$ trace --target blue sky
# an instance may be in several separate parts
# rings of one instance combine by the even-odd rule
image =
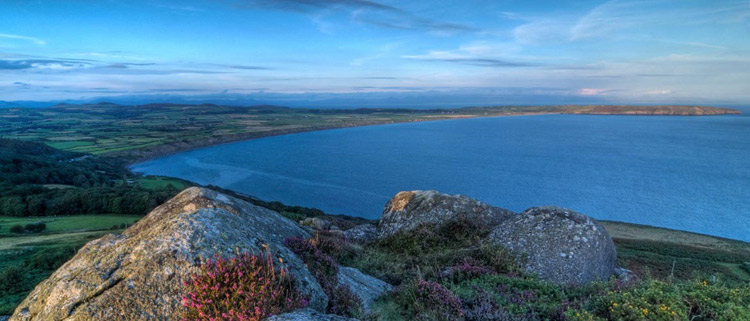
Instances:
[[[198,100],[209,97],[252,98],[260,102],[296,102],[301,105],[332,104],[337,100],[353,105],[375,101],[384,106],[452,101],[456,104],[553,103],[561,102],[744,104],[750,101],[750,0],[693,1],[689,0],[535,1],[237,0],[172,1],[158,0],[105,1],[101,0],[5,0],[0,3],[0,100],[55,100],[121,96],[155,100],[194,97]]]

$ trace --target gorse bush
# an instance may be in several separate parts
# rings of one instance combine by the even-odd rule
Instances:
[[[362,315],[362,302],[347,286],[338,284],[338,263],[334,258],[324,252],[322,248],[332,252],[346,246],[341,239],[321,238],[318,236],[310,239],[306,239],[298,237],[285,238],[284,245],[290,249],[301,258],[307,267],[323,289],[329,299],[328,305],[326,311],[330,313],[350,317],[356,317]]]
[[[25,230],[23,226],[19,225],[13,225],[9,230],[11,233],[20,234],[25,232]]]
[[[633,288],[622,291],[613,289],[593,298],[581,309],[567,311],[566,315],[572,320],[621,320],[625,321],[656,320],[728,321],[733,320],[750,320],[750,284],[713,284],[704,280],[681,282],[671,284],[654,280],[639,284]]]
[[[261,320],[269,316],[304,307],[308,304],[308,298],[297,290],[294,278],[283,269],[277,269],[274,265],[272,255],[260,256],[242,253],[230,259],[219,257],[207,261],[200,266],[201,272],[192,276],[189,281],[184,282],[185,294],[182,298],[182,304],[187,308],[182,320],[225,320],[250,321]]]

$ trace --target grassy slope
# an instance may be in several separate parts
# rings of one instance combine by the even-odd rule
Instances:
[[[601,222],[613,238],[618,250],[618,260],[620,265],[633,270],[642,275],[651,275],[658,278],[665,279],[672,273],[672,267],[674,263],[674,276],[683,279],[692,277],[695,273],[710,274],[721,276],[725,278],[744,281],[750,281],[750,272],[742,267],[745,262],[750,262],[750,243],[693,233],[641,225],[618,222],[606,222]]]
[[[14,279],[13,290],[0,296],[0,315],[12,313],[16,306],[33,288],[37,284],[49,276],[52,271],[75,253],[81,246],[108,233],[119,233],[121,224],[133,224],[140,216],[126,215],[79,215],[75,216],[31,218],[0,217],[0,271],[12,266],[17,266],[21,268],[23,273]],[[17,224],[35,223],[40,221],[45,222],[48,228],[45,232],[36,234],[28,234],[16,235],[7,233],[10,226]]]

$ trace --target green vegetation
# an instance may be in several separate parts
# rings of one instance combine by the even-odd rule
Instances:
[[[750,320],[750,283],[729,270],[715,270],[716,266],[743,258],[749,244],[689,233],[628,224],[607,222],[618,225],[613,231],[619,251],[626,254],[620,262],[647,272],[667,269],[667,273],[643,273],[640,278],[614,279],[581,286],[564,286],[543,281],[522,272],[502,248],[488,247],[479,241],[487,231],[461,219],[440,227],[425,224],[412,232],[402,232],[368,245],[340,243],[336,246],[318,247],[330,253],[349,253],[340,261],[399,286],[376,301],[373,312],[367,320],[639,320]],[[711,243],[715,248],[697,252],[676,240],[703,240],[702,244]],[[629,237],[656,238],[665,233],[677,235],[672,242],[652,240],[640,243],[633,240],[625,241],[626,230]],[[629,251],[639,251],[639,255],[659,257],[652,261],[636,260],[639,256],[630,256]],[[678,260],[674,275],[668,274],[674,260]],[[699,262],[690,266],[686,262]]]
[[[18,303],[40,282],[46,278],[62,264],[73,256],[77,250],[86,243],[107,233],[117,233],[127,226],[133,224],[141,216],[127,215],[92,215],[82,216],[73,216],[50,217],[38,218],[0,217],[0,275],[0,315],[10,314]],[[23,225],[37,225],[44,224],[47,228],[43,232],[31,234],[24,229]],[[13,235],[6,232],[11,226],[21,226],[21,235]]]
[[[416,230],[399,232],[394,235],[364,247],[359,255],[352,259],[344,260],[342,264],[352,266],[392,284],[400,284],[406,280],[425,278],[429,279],[436,278],[452,270],[463,271],[465,266],[468,273],[474,267],[479,267],[493,272],[515,274],[519,269],[514,263],[512,257],[503,249],[499,247],[481,244],[481,239],[489,233],[487,227],[479,226],[465,219],[460,219],[438,227],[428,224],[420,226]]]
[[[140,181],[131,182],[122,178],[129,174],[117,159],[92,156],[57,150],[42,144],[8,139],[0,139],[0,216],[48,216],[104,213],[125,214],[144,214],[171,197],[179,191],[176,187],[185,187],[188,183],[174,179],[144,178]]]
[[[141,215],[122,215],[101,214],[97,215],[81,215],[48,217],[16,217],[0,216],[0,241],[5,240],[2,236],[10,236],[9,229],[13,226],[24,226],[28,224],[36,224],[41,223],[46,225],[45,234],[68,233],[72,231],[88,231],[107,230],[117,226],[118,229],[121,224],[131,224],[139,219]]]
[[[750,281],[750,270],[743,268],[743,262],[750,262],[750,247],[748,243],[686,232],[677,231],[647,226],[615,222],[602,222],[613,238],[618,251],[618,264],[636,272],[640,275],[649,275],[659,279],[666,279],[671,276],[680,279],[688,279],[700,274],[716,275],[728,280]]]

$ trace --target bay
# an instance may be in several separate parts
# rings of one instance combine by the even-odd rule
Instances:
[[[216,185],[271,201],[276,200],[286,204],[319,208],[329,213],[378,218],[385,203],[399,191],[420,189],[465,195],[518,212],[532,206],[553,205],[570,208],[597,218],[658,226],[750,241],[750,117],[739,115],[697,117],[550,115],[453,120],[373,126],[319,131],[238,142],[199,149],[150,160],[132,166],[131,170],[147,174],[178,177],[202,184]]]

